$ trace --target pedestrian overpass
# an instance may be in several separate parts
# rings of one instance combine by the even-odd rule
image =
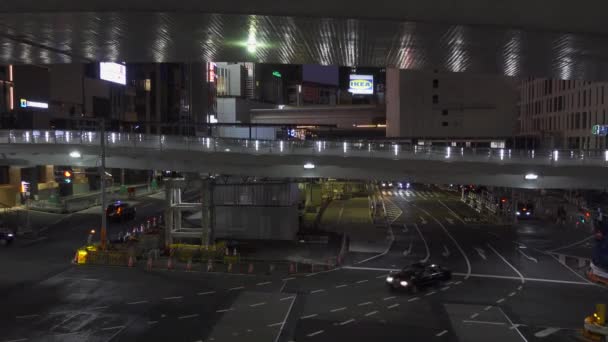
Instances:
[[[362,179],[371,180],[394,180],[425,183],[458,184],[472,184],[526,188],[604,189],[608,187],[606,172],[608,165],[608,151],[550,150],[552,151],[479,148],[419,146],[397,141],[296,141],[233,139],[205,137],[158,135],[106,132],[106,166],[112,168],[149,169],[265,177]],[[93,167],[100,166],[101,144],[101,133],[77,131],[0,130],[0,165],[27,166],[48,164]]]

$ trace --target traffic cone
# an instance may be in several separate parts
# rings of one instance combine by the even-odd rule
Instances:
[[[169,256],[167,263],[167,269],[169,269],[169,270],[173,268],[172,258],[170,257]]]
[[[290,263],[289,268],[289,273],[291,274],[295,273],[295,267],[293,263]]]
[[[228,273],[232,272],[232,263],[229,263],[228,265],[227,272],[230,272]]]
[[[207,265],[207,272],[212,272],[213,270],[213,261],[210,259],[209,258]]]
[[[133,256],[129,256],[128,263],[128,267],[133,267],[134,259],[133,261]]]
[[[152,258],[150,255],[147,260],[147,267],[148,271],[151,271],[152,270],[153,262]]]
[[[254,267],[253,263],[250,263],[248,269],[248,273],[251,274],[254,272]]]
[[[187,263],[186,268],[187,271],[191,271],[192,267],[192,259],[188,259]]]

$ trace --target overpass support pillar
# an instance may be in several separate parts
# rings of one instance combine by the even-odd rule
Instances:
[[[201,239],[203,245],[207,246],[213,241],[214,221],[215,221],[213,197],[214,179],[209,177],[203,180],[201,197],[202,201],[202,213],[201,217],[202,235]]]

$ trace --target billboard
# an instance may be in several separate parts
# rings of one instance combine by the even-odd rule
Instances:
[[[373,75],[364,75],[350,74],[349,90],[348,91],[354,95],[356,94],[367,95],[372,95],[374,92],[374,84]]]
[[[110,62],[100,62],[100,79],[119,84],[126,85],[126,66],[123,64],[114,63]]]

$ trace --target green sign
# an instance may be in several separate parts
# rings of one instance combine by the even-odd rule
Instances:
[[[280,72],[278,71],[273,71],[272,74],[274,77],[281,78],[282,76]]]

